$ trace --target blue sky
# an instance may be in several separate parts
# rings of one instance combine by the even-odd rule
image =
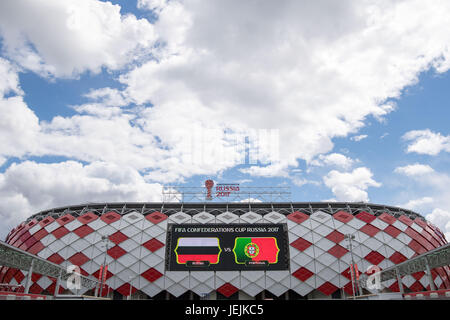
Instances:
[[[428,4],[415,1],[385,2],[326,1],[311,3],[268,1],[264,6],[236,1],[212,1],[207,4],[192,0],[84,1],[33,0],[2,1],[0,5],[0,214],[0,236],[32,214],[52,207],[96,201],[159,201],[163,185],[202,186],[205,179],[248,186],[291,186],[292,201],[363,201],[404,207],[417,211],[450,236],[450,193],[446,187],[450,181],[449,85],[450,47],[447,23],[450,5],[445,1]],[[240,161],[248,151],[242,137],[251,136],[251,132],[272,132],[276,140],[255,140],[260,152],[259,162]]]

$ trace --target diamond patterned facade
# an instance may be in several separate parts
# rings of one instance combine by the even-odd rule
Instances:
[[[65,267],[72,264],[79,266],[81,273],[98,278],[100,269],[105,259],[108,266],[104,295],[116,298],[134,294],[147,298],[170,297],[191,298],[195,296],[214,298],[260,298],[269,295],[278,298],[289,295],[300,296],[308,298],[341,297],[343,293],[352,294],[349,266],[351,262],[351,255],[345,235],[354,234],[352,254],[360,272],[364,272],[372,265],[386,268],[448,243],[441,231],[414,212],[400,208],[358,203],[192,203],[143,203],[139,204],[103,204],[54,209],[36,214],[12,230],[5,239],[7,243]],[[168,223],[228,224],[233,223],[286,223],[288,227],[290,270],[280,271],[165,271],[166,228]],[[430,289],[429,278],[423,271],[401,278],[406,292],[413,292]],[[54,294],[56,279],[33,274],[30,292],[37,294]],[[26,272],[5,267],[0,267],[0,283],[23,284],[26,280]],[[432,269],[432,278],[436,289],[450,289],[450,267]],[[382,284],[386,292],[399,291],[397,281],[388,281]],[[103,235],[109,238],[108,249],[102,239]],[[69,291],[62,282],[61,293]]]

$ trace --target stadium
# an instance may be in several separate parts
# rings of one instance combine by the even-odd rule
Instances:
[[[163,300],[182,299],[190,300],[201,299],[248,299],[341,299],[357,294],[370,294],[370,289],[353,287],[350,269],[353,260],[362,276],[372,264],[383,270],[448,244],[443,233],[417,213],[402,208],[365,203],[318,202],[312,203],[298,202],[256,203],[206,202],[184,203],[93,203],[50,209],[33,215],[9,232],[5,241],[9,245],[61,266],[78,265],[82,275],[98,280],[103,265],[107,266],[102,288],[83,288],[72,293],[63,280],[58,287],[58,294],[99,295],[113,299],[159,299]],[[384,280],[380,292],[415,292],[450,289],[450,268],[446,265],[431,269],[431,275],[423,271],[401,276],[401,289],[396,279]],[[56,278],[32,273],[28,293],[53,296],[57,285]],[[244,259],[251,262],[242,262],[236,253],[238,241],[233,249],[226,247],[227,236],[232,238],[239,226],[255,226],[246,238]],[[28,275],[26,271],[3,266],[0,270],[0,284],[24,285]],[[271,246],[260,241],[271,238],[278,242],[273,262],[270,254],[258,261],[255,256]],[[213,241],[197,243],[182,233],[191,231],[195,237],[205,230]],[[272,225],[281,226],[276,236],[255,237],[256,231],[270,232]],[[201,258],[191,258],[201,252]],[[175,239],[176,231],[181,234]],[[221,232],[233,231],[226,235]],[[353,235],[351,243],[348,235]]]

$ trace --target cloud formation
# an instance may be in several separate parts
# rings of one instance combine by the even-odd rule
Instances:
[[[161,195],[162,185],[154,183],[147,183],[139,173],[131,167],[119,166],[102,162],[94,162],[87,165],[74,161],[69,161],[48,164],[31,161],[25,161],[18,164],[14,163],[4,172],[0,174],[0,211],[2,218],[2,222],[0,226],[0,234],[5,234],[20,221],[41,210],[62,206],[92,202],[147,201],[161,201]]]
[[[402,139],[409,142],[406,152],[410,153],[414,152],[420,154],[425,154],[434,156],[438,154],[442,151],[450,152],[450,136],[444,136],[439,133],[436,133],[428,129],[423,130],[416,130],[410,131],[403,135]]]
[[[396,108],[387,99],[400,97],[403,89],[416,82],[421,72],[434,68],[437,73],[449,70],[450,31],[447,27],[450,5],[449,1],[348,1],[276,2],[208,1],[188,0],[184,1],[138,0],[138,8],[151,11],[157,17],[153,22],[122,14],[118,5],[94,0],[46,1],[17,0],[0,2],[0,32],[4,59],[0,59],[0,164],[13,157],[24,159],[30,156],[62,156],[88,166],[95,163],[128,168],[139,175],[145,183],[175,182],[199,175],[214,175],[241,164],[245,146],[230,138],[229,132],[244,137],[252,130],[278,130],[278,153],[261,152],[264,163],[252,164],[241,172],[251,176],[288,177],[292,170],[315,159],[344,170],[352,169],[353,160],[333,152],[333,139],[354,135],[372,118],[380,121]],[[65,117],[56,115],[48,122],[41,121],[24,101],[17,73],[30,70],[53,80],[100,72],[102,68],[115,73],[121,89],[95,88],[85,94],[87,102],[73,107],[77,114]],[[372,176],[370,169],[362,167],[349,172],[330,171],[323,181],[340,201],[368,201],[368,188],[381,185]],[[4,203],[33,203],[37,206],[48,204],[34,202],[20,192],[3,197]],[[435,138],[431,133],[407,135],[415,143],[421,139]],[[430,150],[416,147],[410,150],[435,153],[447,144],[440,143]],[[303,184],[308,179],[296,175],[297,184]],[[409,168],[417,173],[427,168]],[[55,203],[64,196],[56,193]],[[24,170],[34,170],[34,166],[26,166]],[[90,174],[79,175],[89,180]]]
[[[109,2],[93,0],[68,0],[64,1],[52,0],[35,1],[31,0],[0,1],[0,32],[3,42],[3,48],[7,56],[24,68],[29,69],[44,76],[67,77],[75,77],[86,71],[97,73],[104,67],[113,70],[118,69],[147,55],[157,40],[152,25],[145,19],[138,19],[133,15],[120,15],[120,5],[114,5]]]
[[[326,186],[331,189],[336,198],[337,201],[359,201],[368,202],[369,200],[367,189],[370,187],[380,187],[381,183],[377,182],[372,177],[373,175],[369,168],[363,167],[359,167],[350,172],[341,172],[334,170],[330,171],[323,179]]]

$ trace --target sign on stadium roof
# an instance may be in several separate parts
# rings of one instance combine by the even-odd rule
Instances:
[[[286,186],[282,187],[264,186],[265,187],[240,186],[240,184],[234,183],[215,183],[212,179],[205,180],[204,187],[168,186],[163,186],[162,194],[163,196],[163,202],[202,202],[206,201],[229,202],[291,202],[291,194],[290,187]]]

